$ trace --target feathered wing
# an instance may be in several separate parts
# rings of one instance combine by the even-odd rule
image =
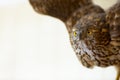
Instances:
[[[119,2],[114,5],[106,12],[107,16],[106,17],[108,25],[109,23],[110,29],[110,33],[112,42],[110,43],[116,46],[120,46],[120,2]]]
[[[79,9],[93,4],[92,1],[93,0],[29,0],[29,1],[32,6],[34,10],[40,14],[48,15],[59,19],[65,23],[65,25],[67,21],[75,11]],[[71,32],[71,26],[66,25],[68,32]]]
[[[51,16],[59,19],[63,21],[66,25],[68,32],[71,33],[71,30],[74,24],[76,24],[77,21],[83,16],[90,13],[94,12],[99,13],[104,12],[104,10],[98,6],[94,5],[92,2],[92,0],[29,0],[30,3],[35,11],[41,14],[43,14]]]
[[[117,75],[116,80],[119,80],[120,78],[120,1],[118,0],[118,2],[114,5],[107,11],[106,12],[106,16],[107,14],[106,18],[108,25],[109,23],[110,29],[108,30],[110,30],[111,44],[112,45],[118,48],[118,50],[119,50],[117,55],[115,56],[117,56],[116,59],[117,57],[119,61],[117,65],[116,63],[117,72],[118,71]]]
[[[30,4],[31,4],[35,11],[41,14],[43,14],[55,17],[65,22],[75,10],[81,7],[86,6],[92,4],[92,1],[90,0],[29,0]]]

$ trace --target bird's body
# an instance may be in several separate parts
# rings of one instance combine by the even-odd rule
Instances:
[[[115,46],[112,44],[111,43],[111,39],[109,31],[109,26],[110,25],[106,24],[105,14],[104,13],[102,14],[97,14],[97,15],[95,14],[87,15],[82,18],[81,19],[73,28],[73,32],[71,33],[71,37],[70,39],[77,56],[78,56],[78,58],[82,63],[84,66],[89,67],[98,66],[102,67],[106,67],[115,65],[119,65],[120,63],[120,48],[119,46]]]
[[[114,66],[117,68],[118,73],[116,79],[117,80],[119,80],[120,76],[120,2],[119,2],[114,5],[109,9],[106,11],[105,11],[100,7],[96,5],[93,4],[91,0],[30,0],[30,2],[34,9],[39,13],[49,15],[57,18],[61,20],[65,23],[70,37],[70,41],[73,48],[80,62],[86,67],[91,68],[95,66],[103,67]]]

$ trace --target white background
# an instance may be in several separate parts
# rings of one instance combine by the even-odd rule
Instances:
[[[88,69],[82,66],[77,59],[71,47],[68,34],[64,24],[59,20],[51,17],[41,15],[36,13],[32,8],[27,0],[0,0],[0,80],[114,80],[116,73],[114,68],[113,67],[105,68],[100,68],[96,67],[93,69]],[[106,9],[112,4],[116,1],[114,0],[93,0],[95,1],[95,3],[99,4]]]

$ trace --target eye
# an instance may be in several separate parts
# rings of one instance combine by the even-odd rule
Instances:
[[[90,31],[87,32],[89,35],[93,33]]]
[[[75,31],[74,30],[73,35],[76,37],[77,36],[77,32]]]

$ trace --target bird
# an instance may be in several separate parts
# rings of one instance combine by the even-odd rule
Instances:
[[[113,34],[113,30],[110,30],[110,27],[106,20],[106,14],[102,13],[98,13],[100,14],[91,14],[87,15],[80,19],[80,21],[73,26],[73,32],[71,34],[70,40],[73,46],[73,48],[79,60],[83,65],[84,66],[89,68],[93,68],[95,66],[104,67],[115,66],[117,69],[117,73],[116,80],[119,80],[120,74],[120,51],[119,40],[117,38],[112,40],[111,38],[111,34],[113,38],[113,36],[118,36],[117,32],[115,31]],[[118,45],[115,44],[117,44],[118,41]],[[116,43],[114,43],[115,41]]]
[[[92,0],[29,0],[30,3],[33,8],[37,13],[46,15],[54,17],[62,21],[66,26],[66,28],[69,34],[69,37],[71,45],[78,59],[82,64],[84,66],[88,68],[93,68],[94,66],[103,67],[115,66],[117,71],[116,80],[120,80],[120,31],[119,33],[120,29],[120,2],[119,0],[107,10],[102,9],[100,6],[94,4]]]

